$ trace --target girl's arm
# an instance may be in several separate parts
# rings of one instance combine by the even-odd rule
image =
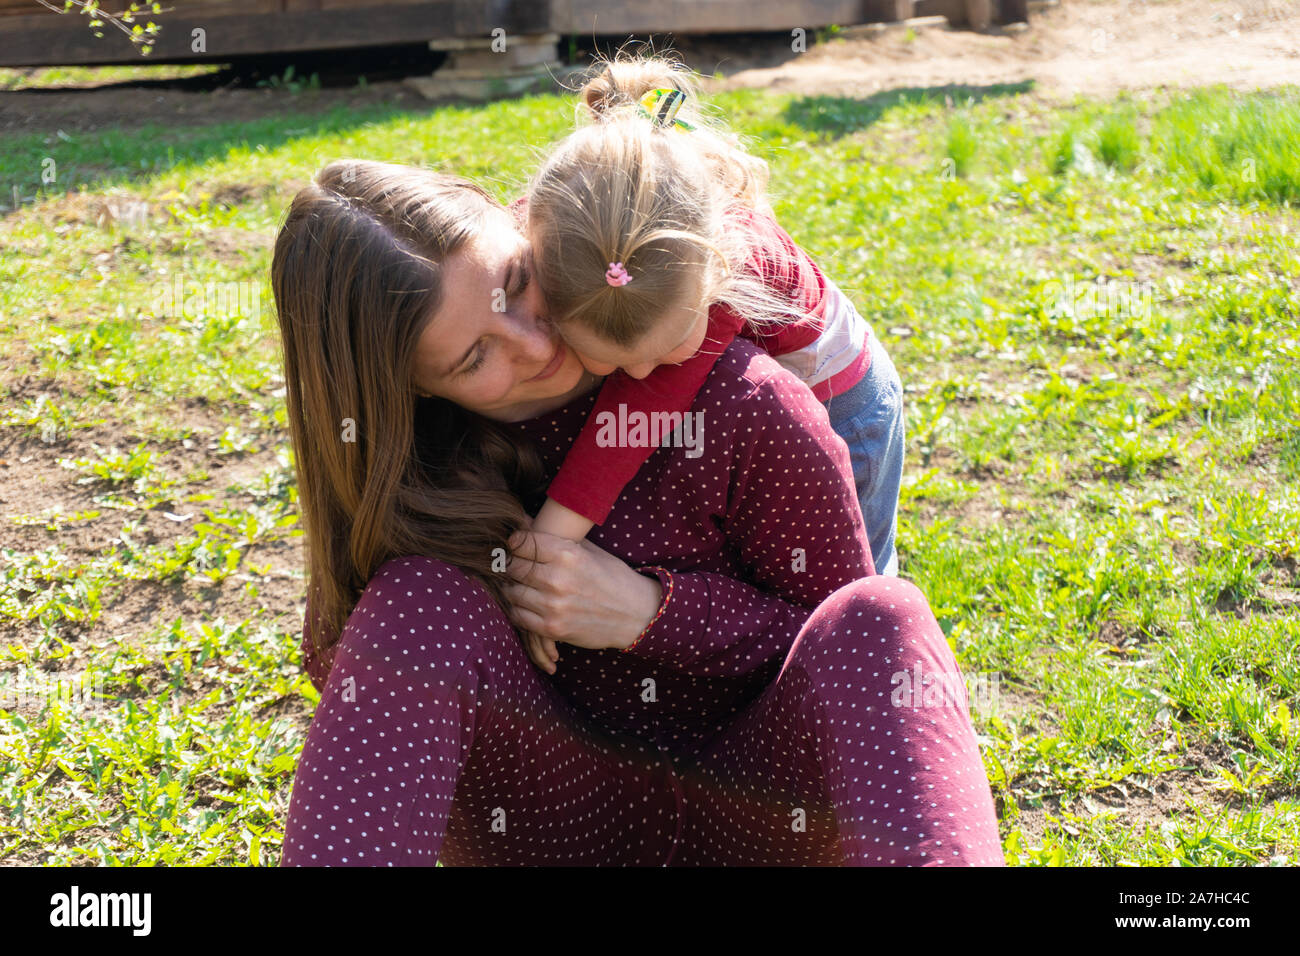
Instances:
[[[680,415],[692,407],[699,390],[739,329],[739,322],[727,310],[711,309],[705,343],[697,354],[683,363],[660,365],[644,379],[637,380],[619,371],[605,378],[594,407],[548,490],[548,499],[595,524],[603,524],[623,490],[659,446],[647,443],[631,444],[620,425],[638,420],[666,422],[672,414]],[[557,524],[565,516],[552,515]],[[591,529],[587,527],[574,541]],[[560,531],[550,532],[569,537]]]
[[[548,497],[545,503],[534,520],[532,527],[533,531],[564,538],[573,541],[581,541],[594,525],[593,521]]]
[[[739,327],[729,315],[717,316],[712,311],[704,348],[689,360],[677,365],[661,365],[641,381],[619,372],[606,378],[593,409],[548,490],[548,497],[532,525],[532,531],[576,542],[582,541],[594,525],[603,523],[626,486],[658,447],[648,442],[638,445],[606,442],[612,419],[614,436],[620,439],[618,421],[629,422],[629,415],[649,416],[687,412],[722,351],[729,345]],[[546,673],[555,674],[559,655],[556,641],[515,620],[516,625],[525,630],[524,643],[532,661]]]
[[[744,572],[744,581],[728,574],[631,567],[590,542],[575,543],[535,536],[524,548],[516,547],[510,571],[517,583],[511,593],[515,623],[550,638],[593,648],[616,648],[665,662],[685,673],[715,676],[744,675],[784,655],[810,610],[844,584],[874,573],[845,445],[831,429],[823,406],[790,374],[775,371],[752,386],[709,391],[716,428],[709,443],[707,471],[718,476],[720,506],[709,520],[718,521]],[[653,577],[661,588],[657,607],[635,578]],[[536,548],[537,563],[518,557]],[[713,495],[715,489],[696,488],[699,494]],[[729,368],[714,374],[736,376]]]

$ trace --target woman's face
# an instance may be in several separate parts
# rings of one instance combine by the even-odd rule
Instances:
[[[543,296],[533,280],[529,246],[505,210],[491,209],[479,234],[443,263],[443,300],[422,331],[416,347],[412,380],[418,393],[445,398],[470,411],[501,421],[522,420],[560,406],[566,398],[589,389],[594,382],[572,350],[559,338],[547,317]]]

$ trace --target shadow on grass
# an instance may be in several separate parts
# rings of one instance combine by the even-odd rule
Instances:
[[[1035,81],[1028,80],[1015,83],[980,86],[952,85],[929,87],[909,87],[879,92],[864,98],[826,96],[822,95],[801,97],[792,101],[783,112],[784,119],[804,129],[836,138],[870,127],[888,111],[898,106],[948,102],[955,104],[1001,97],[1021,95],[1032,91]]]
[[[282,109],[273,114],[237,119],[221,117],[219,113],[183,124],[166,125],[167,116],[134,128],[79,131],[70,136],[40,131],[12,136],[0,152],[0,219],[15,211],[14,195],[22,205],[67,195],[80,189],[99,190],[122,186],[131,187],[183,165],[198,166],[240,149],[270,152],[303,139],[345,136],[375,125],[406,118],[420,120],[443,110],[461,108],[464,104],[417,101],[407,104],[320,102],[307,93],[300,97],[282,94]],[[48,183],[43,175],[47,168],[58,172]]]

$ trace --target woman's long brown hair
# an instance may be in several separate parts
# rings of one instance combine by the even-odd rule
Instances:
[[[540,472],[535,454],[516,449],[492,423],[441,398],[421,399],[413,392],[412,367],[417,339],[441,301],[443,263],[478,232],[485,217],[501,207],[486,192],[467,180],[415,168],[363,161],[330,163],[294,198],[275,245],[271,279],[282,338],[287,407],[304,525],[309,581],[309,629],[320,652],[336,642],[367,581],[384,561],[404,555],[426,555],[451,563],[480,579],[500,604],[505,576],[493,570],[494,551],[527,522],[520,498],[535,496]]]

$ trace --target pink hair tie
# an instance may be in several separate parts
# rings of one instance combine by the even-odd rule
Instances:
[[[614,287],[623,286],[632,281],[632,278],[627,272],[622,262],[610,262],[605,275],[606,280],[609,285]]]

